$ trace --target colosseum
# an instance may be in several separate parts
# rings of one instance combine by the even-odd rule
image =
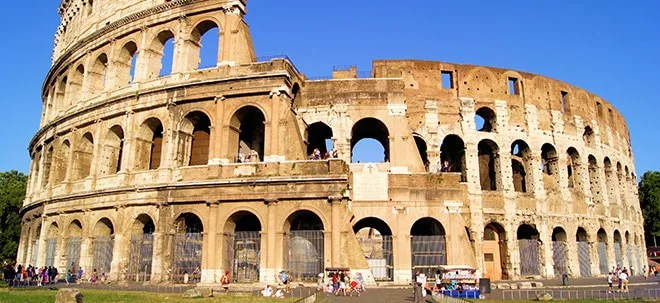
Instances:
[[[430,273],[442,265],[467,265],[491,280],[600,276],[616,265],[639,269],[646,265],[643,232],[629,132],[624,118],[610,103],[578,87],[539,75],[499,68],[415,60],[375,60],[369,72],[358,72],[354,66],[332,68],[332,77],[312,78],[299,71],[287,56],[257,57],[245,19],[247,0],[62,0],[51,66],[42,87],[43,110],[40,127],[28,148],[32,160],[27,194],[21,213],[23,226],[17,260],[22,264],[57,266],[61,273],[74,266],[107,274],[113,282],[146,281],[150,283],[217,283],[226,269],[236,283],[270,283],[281,270],[289,270],[296,281],[314,280],[327,267],[346,267],[364,274],[368,283],[408,284],[415,269]],[[364,139],[379,143],[378,164],[354,161],[354,146]],[[212,64],[203,65],[200,53],[206,48],[218,49]],[[171,62],[163,62],[166,42],[175,45]],[[207,35],[216,35],[217,45],[201,44]]]

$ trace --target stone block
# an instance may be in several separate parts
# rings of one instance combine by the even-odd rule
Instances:
[[[83,301],[83,297],[82,293],[80,293],[79,289],[73,288],[64,288],[59,290],[57,294],[55,299],[55,303],[82,303]]]
[[[203,296],[202,292],[198,289],[192,289],[185,291],[183,294],[183,298],[199,298],[203,297]]]
[[[537,295],[536,301],[549,301],[553,300],[553,298],[551,294],[546,292],[538,294]]]
[[[531,282],[519,282],[518,284],[518,288],[521,289],[532,289],[533,287]]]

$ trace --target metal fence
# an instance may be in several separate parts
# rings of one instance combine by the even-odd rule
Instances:
[[[520,260],[520,269],[521,275],[540,275],[540,258],[539,241],[532,239],[522,239],[518,240]]]
[[[368,264],[373,276],[376,280],[387,281],[391,281],[393,278],[393,260],[392,237],[393,236],[385,235],[378,238],[370,237],[357,237],[359,243],[367,260]]]
[[[285,259],[287,266],[293,281],[316,281],[318,274],[324,272],[324,235],[322,231],[314,230],[301,230],[299,231],[291,231],[286,235],[285,244]]]
[[[261,235],[259,231],[245,231],[225,235],[227,249],[227,256],[231,256],[230,266],[232,274],[231,276],[234,282],[247,283],[259,281],[259,275],[261,251]]]
[[[140,234],[131,236],[129,263],[127,273],[127,279],[131,281],[149,281],[151,278],[151,274],[153,251],[153,240],[154,242],[153,234]]]
[[[81,249],[82,237],[69,237],[68,242],[67,260],[66,264],[67,268],[73,269],[72,275],[78,267],[80,262]]]
[[[629,267],[627,268],[631,268],[635,266],[634,263],[631,247],[630,245],[626,245],[626,254],[627,262]],[[638,269],[640,268],[638,267],[637,267]]]
[[[500,298],[496,292],[488,296],[489,299],[516,300],[535,300],[537,296],[546,293],[550,294],[555,300],[577,300],[584,299],[607,300],[627,300],[660,299],[660,289],[632,289],[628,292],[609,292],[606,290],[568,290],[558,289],[536,290],[505,290],[501,292],[501,296]]]
[[[592,277],[591,268],[590,251],[589,247],[589,243],[585,241],[580,241],[577,243],[578,253],[578,257],[580,273],[581,277]]]
[[[412,267],[411,278],[417,270],[429,277],[434,277],[436,272],[439,268],[439,266],[447,264],[446,251],[446,241],[445,236],[442,235],[438,236],[411,236],[411,251]]]
[[[559,275],[568,274],[567,260],[568,252],[568,247],[566,242],[561,242],[556,241],[552,242],[553,258],[554,264],[553,266],[555,275]]]
[[[113,256],[114,242],[114,236],[98,236],[94,239],[93,262],[92,269],[97,271],[98,275],[102,275],[104,273],[109,273],[111,269],[111,264]]]
[[[47,248],[46,253],[45,266],[54,266],[55,252],[56,254],[57,239],[55,238],[51,238],[47,239]]]
[[[31,259],[31,264],[35,266],[37,266],[37,261],[39,250],[39,240],[35,240],[34,242],[32,254]]]
[[[201,278],[201,271],[202,251],[203,241],[201,233],[179,233],[174,235],[173,263],[172,280],[176,282],[193,283],[199,282]]]
[[[609,269],[607,253],[607,247],[606,243],[602,242],[599,242],[597,246],[598,255],[599,259],[599,264],[600,274],[607,274]]]
[[[624,267],[623,261],[622,258],[622,250],[621,243],[616,243],[615,241],[614,245],[615,257],[616,264],[622,268]]]

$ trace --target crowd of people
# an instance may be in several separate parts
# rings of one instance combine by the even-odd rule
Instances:
[[[328,296],[333,294],[336,296],[353,296],[353,294],[359,297],[361,293],[365,292],[366,290],[364,278],[360,272],[357,273],[352,277],[348,271],[330,271],[327,275],[320,273],[318,277],[318,290],[324,292]]]
[[[321,152],[318,148],[314,148],[310,156],[309,157],[310,160],[324,160],[333,158],[337,158],[339,157],[338,152],[335,148],[330,151],[326,151],[325,153],[321,154]]]
[[[623,270],[618,264],[617,266],[613,267],[611,272],[609,272],[607,277],[608,287],[608,292],[611,293],[613,292],[613,282],[617,280],[618,284],[616,292],[620,292],[625,293],[629,292],[628,282],[629,272],[627,268],[623,266]]]
[[[32,286],[33,285],[38,287],[50,285],[58,283],[60,273],[56,267],[52,266],[35,267],[30,264],[26,266],[19,264],[4,262],[2,271],[4,282],[10,287]],[[71,268],[67,270],[64,276],[64,281],[68,287],[72,283],[79,284],[85,280],[83,269],[72,264]],[[93,285],[100,283],[104,284],[109,282],[104,272],[99,276],[95,268],[91,274],[86,277],[87,281]]]

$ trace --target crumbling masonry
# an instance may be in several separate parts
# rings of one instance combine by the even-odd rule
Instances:
[[[257,59],[245,21],[247,0],[62,0],[59,10],[63,20],[56,34],[53,64],[43,84],[43,111],[40,128],[28,147],[32,160],[27,197],[21,212],[23,226],[18,254],[18,263],[57,266],[62,274],[71,266],[107,273],[112,280],[178,283],[187,278],[196,283],[218,283],[222,272],[229,269],[237,282],[268,282],[282,269],[290,270],[297,280],[312,280],[325,266],[346,267],[363,272],[369,281],[409,282],[412,270],[434,271],[440,264],[471,265],[493,280],[538,277],[603,275],[615,264],[640,269],[645,265],[642,224],[629,133],[623,117],[610,103],[577,87],[542,76],[504,69],[426,61],[375,61],[370,73],[358,73],[354,67],[334,69],[331,79],[311,79],[299,71],[285,55]],[[362,139],[374,139],[383,146],[383,163],[351,163],[353,148]],[[200,64],[201,40],[207,35],[217,35],[217,60],[207,67]],[[309,161],[313,148],[337,151],[338,158]],[[170,64],[163,51],[168,42],[175,46]],[[171,64],[171,72],[163,73],[164,66]]]

